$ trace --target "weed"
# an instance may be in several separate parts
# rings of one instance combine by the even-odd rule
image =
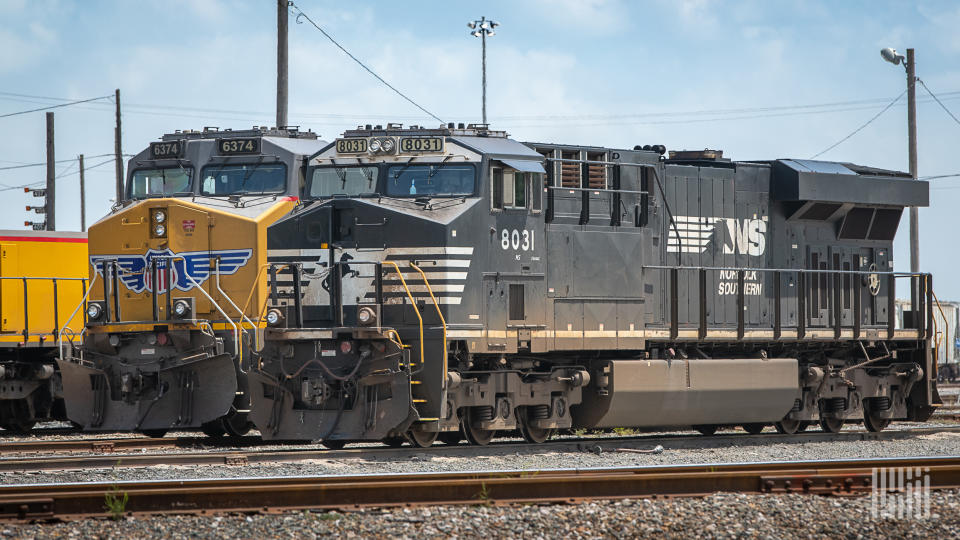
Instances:
[[[490,495],[490,491],[486,486],[485,482],[482,482],[480,490],[474,497],[480,500],[484,504],[489,504]]]
[[[126,512],[126,507],[129,500],[129,496],[127,492],[120,491],[119,487],[115,484],[112,490],[105,494],[105,508],[111,515],[112,519],[116,520],[120,520]]]

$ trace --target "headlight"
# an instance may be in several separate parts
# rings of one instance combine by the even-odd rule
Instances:
[[[368,148],[370,153],[378,153],[381,149],[381,143],[380,139],[371,139],[369,143]]]
[[[90,320],[96,320],[100,318],[103,312],[102,307],[97,303],[90,303],[87,308],[87,315]]]
[[[173,310],[175,317],[182,318],[187,315],[190,311],[190,307],[188,302],[183,300],[179,300],[174,303]]]
[[[368,307],[361,307],[357,314],[358,322],[362,325],[369,325],[373,324],[376,320],[376,313],[372,308]]]
[[[382,140],[381,147],[383,151],[388,153],[393,151],[395,147],[395,143],[394,143],[393,139],[388,138]]]
[[[154,221],[159,224],[160,223],[164,223],[166,218],[165,212],[162,210],[158,210],[154,212]]]
[[[157,224],[154,228],[154,234],[159,237],[165,235],[166,231],[165,225],[161,224]]]
[[[275,309],[270,309],[266,315],[266,321],[269,326],[277,326],[281,322],[283,318],[282,314],[279,310]]]

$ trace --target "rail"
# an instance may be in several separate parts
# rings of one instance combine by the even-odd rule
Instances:
[[[27,521],[109,516],[104,504],[105,493],[124,493],[126,515],[283,510],[318,508],[353,510],[362,507],[395,507],[411,505],[522,503],[530,502],[567,503],[573,501],[671,496],[702,496],[720,492],[763,494],[838,495],[897,492],[909,486],[886,484],[886,474],[920,471],[924,488],[949,489],[960,486],[960,456],[939,457],[706,464],[664,466],[393,474],[185,480],[137,481],[49,484],[0,485],[0,520]]]
[[[669,339],[678,339],[681,328],[696,327],[698,340],[706,338],[709,329],[708,316],[707,272],[735,272],[735,281],[718,276],[718,283],[729,282],[731,296],[735,296],[736,324],[736,339],[743,339],[746,332],[746,303],[745,276],[748,271],[773,276],[773,319],[771,327],[774,340],[781,340],[783,329],[784,296],[781,285],[785,276],[796,276],[795,293],[788,296],[796,299],[796,324],[787,326],[796,330],[798,339],[802,339],[812,330],[825,329],[832,330],[835,339],[840,339],[844,328],[849,328],[853,339],[861,339],[863,332],[863,285],[854,279],[843,280],[844,276],[866,277],[877,280],[877,296],[885,292],[887,320],[867,326],[886,328],[888,339],[894,339],[896,332],[896,279],[909,278],[912,295],[918,300],[910,326],[904,325],[904,329],[917,330],[919,340],[933,337],[932,288],[932,275],[922,273],[904,273],[863,270],[783,269],[734,267],[645,265],[641,269],[666,272],[668,276],[669,328]],[[697,322],[679,320],[681,273],[697,272]],[[821,322],[822,316],[813,317],[807,307],[819,309],[820,302],[827,294],[830,298],[823,302],[829,321]],[[851,311],[850,324],[843,324],[842,311],[847,309]],[[816,294],[808,294],[808,288],[816,287]],[[886,281],[886,288],[879,288],[883,277]],[[813,277],[808,285],[806,278]],[[689,309],[694,309],[692,301]]]

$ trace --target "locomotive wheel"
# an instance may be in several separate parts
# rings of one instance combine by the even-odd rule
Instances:
[[[697,425],[692,428],[697,431],[704,436],[711,436],[715,434],[718,429],[718,425]]]
[[[457,445],[463,440],[463,436],[459,430],[455,431],[440,432],[438,436],[438,440],[444,444],[449,445]]]
[[[217,419],[206,423],[202,425],[201,429],[203,433],[209,437],[218,439],[223,437],[226,432],[221,422]]]
[[[412,429],[405,434],[407,439],[414,447],[425,448],[430,447],[437,440],[439,433],[437,432],[428,432]]]
[[[783,434],[793,434],[804,431],[807,426],[805,422],[800,420],[796,420],[785,418],[779,422],[775,423],[775,428],[778,433]]]
[[[863,420],[865,428],[870,432],[879,432],[886,428],[891,423],[891,419],[887,418],[880,418],[865,408],[864,413]]]
[[[384,444],[392,448],[398,448],[408,441],[402,437],[390,437],[382,440]]]
[[[835,433],[840,432],[842,428],[844,423],[844,419],[832,418],[825,418],[821,417],[819,421],[822,431],[829,433]]]
[[[168,430],[164,429],[150,429],[148,430],[143,430],[142,433],[144,435],[151,438],[164,438]]]
[[[468,408],[467,412],[462,421],[462,430],[465,436],[470,443],[475,445],[482,446],[488,445],[496,434],[496,430],[489,430],[473,426],[474,408]]]
[[[527,443],[539,444],[544,442],[551,438],[554,433],[554,429],[546,428],[541,428],[531,425],[531,421],[527,413],[526,407],[521,407],[517,409],[518,423],[519,430],[522,437]]]
[[[246,414],[231,413],[219,419],[219,421],[226,434],[235,437],[241,437],[247,434],[251,430],[252,426]]]
[[[321,445],[328,449],[333,450],[339,450],[345,447],[346,441],[337,439],[325,439],[321,441]]]
[[[26,434],[30,432],[36,423],[36,420],[32,417],[29,404],[24,399],[18,400],[10,400],[0,403],[0,414],[6,417],[1,427],[16,434]]]
[[[742,428],[749,434],[754,435],[759,434],[763,431],[767,424],[759,423],[750,423],[742,425]]]

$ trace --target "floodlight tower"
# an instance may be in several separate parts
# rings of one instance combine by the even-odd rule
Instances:
[[[480,37],[482,41],[482,123],[487,125],[486,104],[486,37],[496,35],[494,30],[500,23],[488,20],[484,17],[466,24],[472,30],[471,33],[474,37]]]
[[[907,79],[909,171],[915,181],[918,177],[917,138],[916,106],[915,89],[917,79],[915,73],[914,49],[909,48],[905,57],[898,54],[896,50],[891,48],[881,49],[881,55],[884,60],[895,65],[903,64],[906,72]],[[919,272],[919,220],[917,207],[911,206],[909,210],[910,257],[911,273]]]

